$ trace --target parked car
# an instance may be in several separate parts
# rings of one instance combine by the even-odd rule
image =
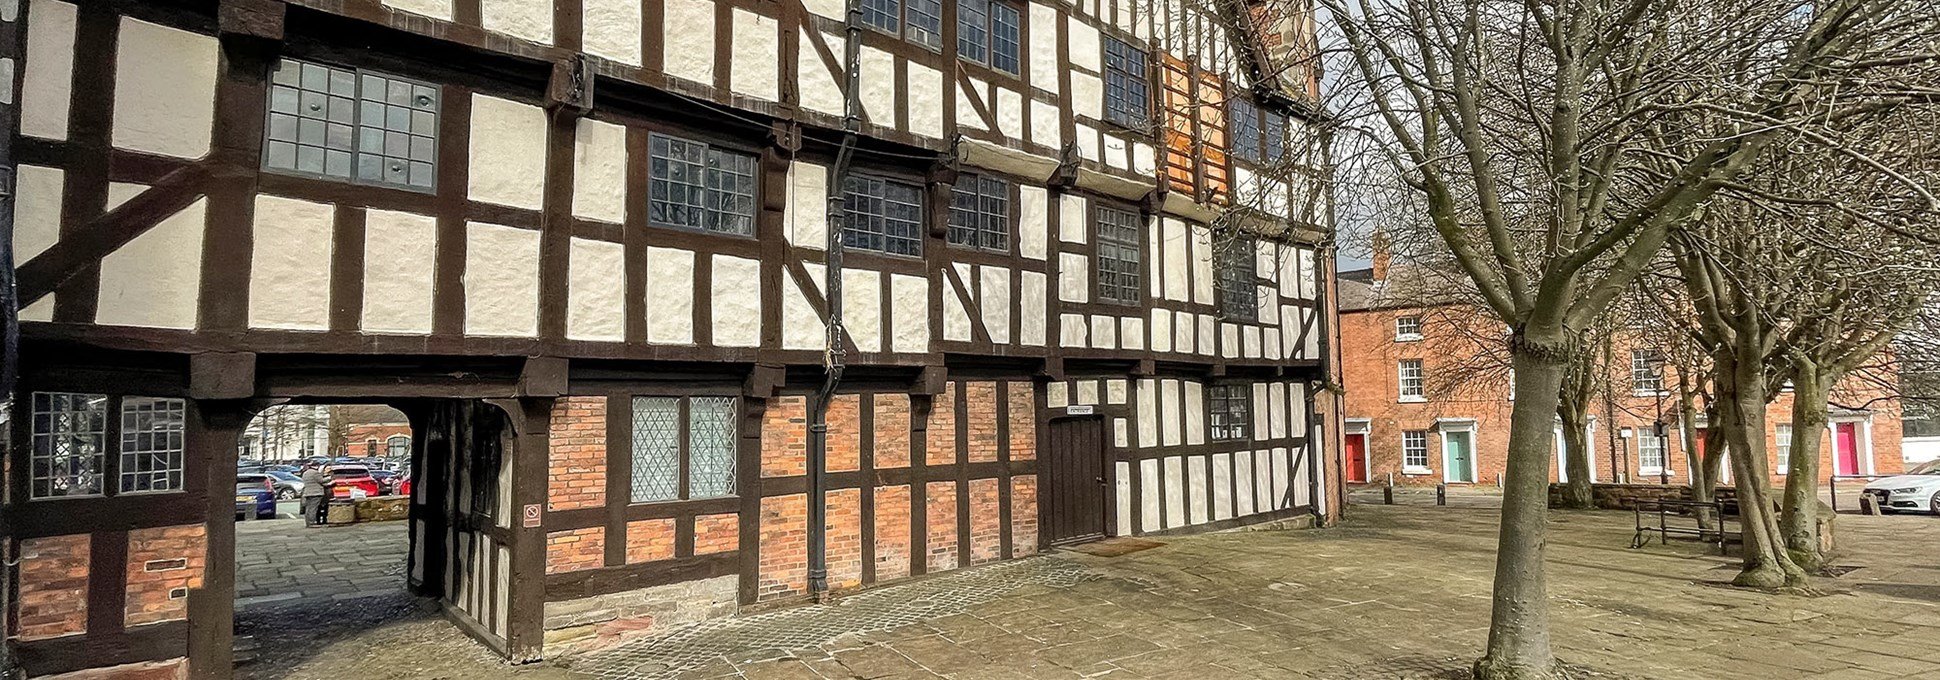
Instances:
[[[277,497],[280,500],[294,500],[300,497],[305,485],[299,476],[290,472],[269,469],[262,473],[274,479]]]
[[[1940,515],[1940,459],[1920,464],[1905,474],[1873,481],[1864,487],[1864,492],[1873,498],[1881,513],[1892,514],[1901,511],[1924,511]]]
[[[277,492],[272,478],[263,474],[238,474],[236,484],[236,511],[238,519],[275,519],[277,512]]]
[[[394,493],[398,495],[410,496],[412,492],[413,481],[412,474],[408,471],[399,475],[395,485]]]
[[[384,494],[379,482],[371,474],[367,468],[347,465],[339,465],[331,468],[331,496],[336,497],[349,497],[353,495],[351,489],[361,489],[365,496],[378,496]]]
[[[376,480],[382,493],[379,495],[394,495],[397,473],[391,470],[383,469],[372,469],[368,471],[372,478]]]

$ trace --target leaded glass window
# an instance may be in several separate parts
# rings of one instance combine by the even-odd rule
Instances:
[[[1215,268],[1219,307],[1223,318],[1236,321],[1257,321],[1259,298],[1256,281],[1257,273],[1256,242],[1249,238],[1231,237],[1224,240],[1215,250],[1217,259]]]
[[[1138,304],[1142,298],[1140,290],[1141,272],[1141,241],[1142,219],[1137,213],[1101,207],[1097,212],[1097,264],[1098,296],[1101,300],[1126,304]]]
[[[990,6],[990,58],[989,65],[995,69],[1014,74],[1020,72],[1021,12],[1015,6],[1000,2],[993,2]]]
[[[631,500],[635,503],[673,500],[679,498],[680,442],[679,399],[668,397],[635,397],[632,411]]]
[[[185,401],[178,399],[127,397],[121,403],[120,468],[119,492],[124,493],[182,490],[183,486],[184,428]]]
[[[1238,384],[1210,385],[1207,389],[1207,398],[1211,439],[1215,441],[1229,441],[1246,439],[1250,433],[1252,399],[1250,386]]]
[[[1000,179],[982,175],[965,174],[959,178],[953,188],[948,237],[949,243],[1005,252],[1009,247],[1010,213],[1010,184]]]
[[[914,185],[861,175],[849,175],[845,182],[846,223],[843,232],[844,246],[899,255],[920,256],[923,218],[921,190]]]
[[[388,75],[353,69],[338,68],[294,59],[281,59],[272,77],[263,164],[266,170],[427,192],[435,188],[437,132],[441,96],[435,86]]]
[[[901,22],[901,8],[898,0],[861,0],[862,18],[865,24],[884,31],[896,34],[900,32]]]
[[[1147,122],[1149,101],[1146,56],[1144,52],[1121,40],[1107,36],[1104,39],[1105,116],[1108,121],[1138,128]]]
[[[755,210],[755,159],[753,155],[725,150],[702,143],[655,133],[650,138],[650,180],[649,219],[653,224],[748,236],[752,236]]]
[[[907,10],[905,31],[909,40],[932,49],[940,49],[942,44],[941,28],[942,24],[942,9],[940,0],[909,0]]]
[[[988,40],[989,0],[960,0],[958,4],[958,54],[962,58],[981,63],[988,61]]]
[[[32,397],[32,438],[30,493],[31,498],[96,495],[103,494],[102,476],[106,453],[106,426],[108,396],[96,394],[36,392]]]
[[[1232,121],[1233,153],[1239,158],[1258,163],[1261,159],[1262,133],[1259,108],[1250,102],[1242,99],[1234,99],[1231,103],[1230,117]]]
[[[638,503],[714,498],[734,495],[739,445],[738,416],[738,398],[729,396],[698,396],[694,397],[633,397],[631,462],[631,502]]]
[[[1274,112],[1268,112],[1264,118],[1265,124],[1262,133],[1264,143],[1266,163],[1277,164],[1285,161],[1288,149],[1288,131],[1289,121],[1285,114]]]

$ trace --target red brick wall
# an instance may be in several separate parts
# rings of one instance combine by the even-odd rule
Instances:
[[[908,467],[910,463],[911,421],[909,396],[901,394],[879,394],[874,397],[874,415],[875,425],[873,449],[874,466],[878,469]]]
[[[547,534],[547,574],[560,573],[603,567],[604,563],[604,527],[589,527],[575,530],[551,532]]]
[[[345,444],[345,455],[354,456],[387,456],[389,449],[388,440],[394,436],[410,437],[412,433],[409,423],[371,423],[352,425],[346,428],[343,440]]]
[[[829,405],[827,417],[829,425],[826,470],[833,472],[853,471],[860,469],[861,436],[860,409],[862,394],[844,394],[833,397]]]
[[[998,460],[997,413],[996,382],[970,382],[965,384],[966,412],[967,455],[970,462],[990,462]]]
[[[1012,486],[1011,503],[1012,538],[1012,553],[1015,558],[1037,553],[1038,537],[1037,479],[1033,476],[1019,476],[1011,479]]]
[[[24,641],[86,632],[88,580],[92,538],[87,534],[71,535],[27,539],[20,542],[20,563],[18,569],[17,636]]]
[[[802,475],[806,473],[807,423],[806,398],[801,396],[784,396],[770,400],[764,413],[762,423],[762,476],[769,477]]]
[[[626,550],[626,563],[631,564],[669,559],[675,556],[675,520],[670,518],[629,521],[625,528]]]
[[[1034,384],[1029,381],[1013,381],[1008,383],[1008,415],[1009,455],[1011,460],[1031,460],[1035,458],[1036,450],[1036,408]]]
[[[910,487],[906,485],[876,487],[873,497],[874,503],[875,576],[879,581],[907,577],[911,572],[910,552],[911,530]]]
[[[1002,542],[999,488],[999,481],[993,478],[971,480],[968,485],[970,504],[970,563],[979,564],[1002,558]]]
[[[826,518],[826,554],[829,584],[830,588],[851,588],[861,584],[862,570],[862,539],[859,489],[839,489],[827,493]]]
[[[927,537],[926,567],[929,572],[934,572],[954,569],[960,566],[958,551],[956,486],[954,482],[928,482],[926,486],[925,514]]]
[[[800,594],[806,591],[807,562],[806,547],[806,523],[807,513],[806,496],[801,494],[762,498],[759,535],[758,598],[764,600]]]
[[[605,507],[606,463],[606,397],[563,397],[556,401],[552,410],[548,457],[548,507],[552,510],[564,510]]]
[[[196,524],[135,530],[129,532],[126,573],[127,588],[124,626],[133,626],[187,618],[188,590],[202,587],[207,557],[205,526]]]
[[[928,465],[949,465],[957,462],[955,412],[955,398],[957,383],[949,382],[944,393],[934,396],[926,430],[926,461]]]
[[[738,514],[728,513],[727,514],[703,515],[695,517],[695,537],[694,554],[704,555],[735,551],[739,548]]]

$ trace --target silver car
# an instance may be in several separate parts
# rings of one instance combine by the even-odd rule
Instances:
[[[1891,514],[1900,511],[1921,511],[1940,514],[1940,459],[1918,465],[1905,474],[1873,481],[1864,487],[1864,493],[1871,497],[1882,513]]]

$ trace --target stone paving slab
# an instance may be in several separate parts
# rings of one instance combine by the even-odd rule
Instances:
[[[408,526],[406,522],[377,522],[325,527],[305,527],[299,518],[239,522],[236,526],[237,608],[244,608],[307,602],[318,603],[391,594],[402,591],[408,551]]]

